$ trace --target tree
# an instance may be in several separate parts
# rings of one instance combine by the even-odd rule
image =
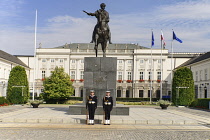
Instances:
[[[24,68],[20,66],[15,66],[17,67],[13,67],[10,73],[8,82],[7,93],[7,98],[11,103],[18,104],[27,102],[27,101],[29,98],[29,88],[28,81],[26,73],[25,68]]]
[[[54,71],[51,72],[51,76],[46,78],[45,78],[43,86],[44,86],[44,92],[43,97],[46,101],[52,99],[57,100],[57,104],[60,99],[66,99],[71,96],[74,92],[73,93],[74,89],[71,82],[70,80],[70,76],[66,73],[65,73],[63,68],[60,68],[56,67]]]
[[[180,67],[182,68],[177,69],[174,74],[172,86],[172,100],[174,104],[182,105],[187,106],[188,106],[194,101],[195,95],[194,86],[194,82],[192,72],[189,68],[185,67]],[[178,87],[190,87],[188,88],[176,88]]]

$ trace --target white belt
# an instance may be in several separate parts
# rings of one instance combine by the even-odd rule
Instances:
[[[95,104],[95,101],[88,101],[89,104]]]
[[[111,105],[111,102],[104,102],[105,105]]]

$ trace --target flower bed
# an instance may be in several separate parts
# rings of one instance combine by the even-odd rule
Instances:
[[[127,83],[132,83],[132,80],[127,80]]]
[[[83,82],[84,80],[85,79],[80,79],[80,82]]]

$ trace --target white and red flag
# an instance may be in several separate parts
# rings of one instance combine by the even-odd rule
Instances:
[[[166,43],[164,39],[163,33],[161,29],[161,39],[163,47],[165,50]]]

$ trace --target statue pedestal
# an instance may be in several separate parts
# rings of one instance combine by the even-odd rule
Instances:
[[[84,85],[83,102],[85,105],[86,99],[86,97],[90,94],[90,90],[92,90],[92,88],[95,92],[95,94],[98,98],[98,106],[102,106],[102,98],[106,95],[106,91],[108,90],[111,91],[111,95],[113,98],[113,105],[116,106],[116,82],[117,62],[117,58],[103,57],[85,57],[84,62]]]
[[[111,92],[111,96],[113,97],[113,109],[111,113],[113,115],[129,115],[129,107],[116,107],[116,87],[117,67],[117,58],[109,57],[85,57],[84,62],[84,76],[83,105],[77,105],[69,106],[69,114],[74,115],[86,115],[86,109],[85,105],[86,103],[87,97],[90,93],[90,90],[94,90],[96,95],[98,99],[98,107],[96,111],[96,115],[103,115],[102,100],[102,99],[106,94],[107,89]]]

